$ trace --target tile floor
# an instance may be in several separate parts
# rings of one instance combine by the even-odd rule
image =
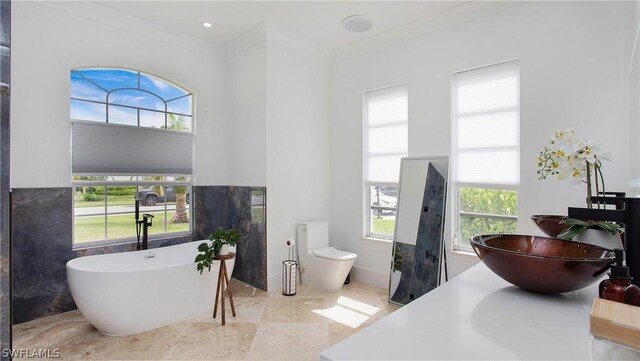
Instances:
[[[353,281],[337,293],[327,293],[300,284],[297,295],[291,297],[259,290],[233,279],[231,285],[238,317],[233,318],[227,302],[226,325],[221,327],[219,315],[214,321],[210,313],[187,321],[131,336],[115,337],[104,336],[88,323],[77,310],[43,318],[14,326],[14,348],[39,349],[59,349],[60,359],[67,360],[285,360],[318,360],[320,352],[331,345],[340,341],[394,311],[397,307],[387,304],[387,290]]]

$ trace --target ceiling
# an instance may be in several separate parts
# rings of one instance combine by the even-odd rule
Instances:
[[[337,49],[364,39],[434,15],[463,4],[469,1],[102,1],[99,5],[157,24],[167,27],[184,34],[222,45],[237,37],[259,23],[264,22],[287,32],[294,33],[316,45],[331,50]],[[367,15],[375,22],[372,29],[364,33],[351,33],[344,30],[341,25],[342,18],[357,14]],[[206,29],[203,25],[204,21],[212,23],[213,27]]]

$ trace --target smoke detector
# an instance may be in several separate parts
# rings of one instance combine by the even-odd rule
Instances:
[[[353,15],[347,17],[342,20],[342,26],[348,31],[356,33],[360,33],[365,32],[369,30],[373,27],[373,23],[371,19],[367,16],[363,15]]]

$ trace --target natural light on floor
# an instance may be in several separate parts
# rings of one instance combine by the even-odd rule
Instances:
[[[313,312],[320,315],[353,328],[358,327],[377,312],[381,309],[343,296],[340,296],[337,301],[336,305],[327,309],[317,310],[313,310]]]

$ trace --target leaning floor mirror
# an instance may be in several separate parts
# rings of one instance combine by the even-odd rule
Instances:
[[[390,273],[389,292],[389,302],[398,305],[406,304],[439,286],[440,282],[444,248],[444,233],[449,160],[447,156],[437,157],[406,157],[401,160],[400,180],[398,192],[397,215],[394,234],[393,255]]]

